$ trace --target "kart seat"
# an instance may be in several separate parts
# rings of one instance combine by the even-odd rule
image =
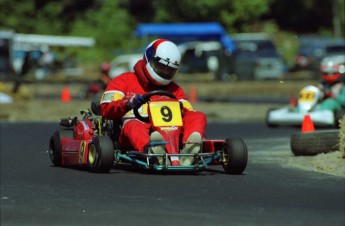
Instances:
[[[99,103],[96,103],[92,101],[91,104],[91,109],[92,113],[98,116],[101,116],[101,108]]]

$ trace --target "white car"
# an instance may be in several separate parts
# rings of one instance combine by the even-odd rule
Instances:
[[[137,62],[139,60],[143,58],[143,54],[123,54],[125,55],[120,55],[114,58],[111,62],[111,68],[109,72],[111,78],[113,78],[125,72],[132,71],[134,71],[134,66]]]
[[[215,73],[218,69],[219,65],[218,54],[222,49],[221,43],[216,41],[192,41],[190,42],[185,42],[179,45],[178,46],[182,56],[182,59],[180,72],[185,73],[209,73],[207,72]]]

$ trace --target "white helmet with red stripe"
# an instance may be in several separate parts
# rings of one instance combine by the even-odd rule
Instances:
[[[157,85],[168,85],[172,81],[180,66],[181,54],[177,46],[173,42],[163,39],[157,39],[149,44],[145,51],[144,58],[146,64],[146,68],[148,72],[150,77],[149,79]]]
[[[345,55],[336,55],[332,56],[329,56],[322,59],[320,67],[322,80],[327,83],[332,84],[338,82],[342,79],[341,77],[345,75]]]

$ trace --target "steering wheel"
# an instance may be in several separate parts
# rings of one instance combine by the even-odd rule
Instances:
[[[165,90],[156,90],[147,93],[143,95],[143,97],[146,103],[149,102],[151,97],[155,95],[166,96],[175,99],[177,99],[175,95]],[[138,110],[140,107],[136,108],[133,108],[133,112],[136,118],[143,122],[150,122],[148,115],[147,117],[142,116],[138,111]]]

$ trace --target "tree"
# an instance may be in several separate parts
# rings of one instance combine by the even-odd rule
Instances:
[[[327,33],[332,33],[333,27],[333,20],[336,13],[338,13],[339,17],[338,19],[342,20],[342,27],[344,30],[344,0],[326,0],[322,1],[314,0],[275,0],[272,4],[271,8],[273,8],[269,14],[270,18],[275,20],[278,25],[280,29],[287,30],[298,33],[319,33],[322,31],[327,31]],[[336,6],[336,3],[338,3],[338,8],[337,6],[333,11],[332,6]]]
[[[340,35],[344,37],[344,12],[344,0],[231,0],[179,0],[175,1],[169,0],[75,0],[62,0],[58,1],[52,0],[16,0],[0,0],[0,27],[12,29],[19,33],[31,33],[57,35],[91,36],[95,38],[99,52],[106,58],[112,57],[112,50],[119,49],[127,50],[139,47],[139,41],[133,38],[132,33],[138,23],[171,22],[206,22],[213,21],[221,23],[229,33],[267,31],[262,25],[266,21],[270,21],[270,25],[276,29],[296,33],[318,33]]]
[[[161,0],[153,0],[153,4],[156,10],[156,15],[153,21],[156,22],[199,22],[216,21],[221,23],[229,33],[247,31],[252,24],[262,15],[268,12],[270,4],[273,0],[235,0],[231,1],[225,0],[215,0],[211,1],[207,0],[200,0],[196,1],[192,0],[181,0],[177,1]]]
[[[0,0],[0,27],[12,29],[18,32],[26,32],[32,30],[37,18],[35,7],[33,1],[29,1],[21,0],[14,2],[10,0]]]
[[[74,35],[93,36],[97,42],[97,46],[101,49],[99,50],[105,54],[105,58],[109,58],[112,57],[112,52],[111,50],[123,48],[127,49],[131,47],[131,42],[130,42],[134,25],[126,10],[119,7],[119,0],[97,0],[93,8],[89,9],[85,14],[75,20],[72,26],[71,33],[69,34]]]

